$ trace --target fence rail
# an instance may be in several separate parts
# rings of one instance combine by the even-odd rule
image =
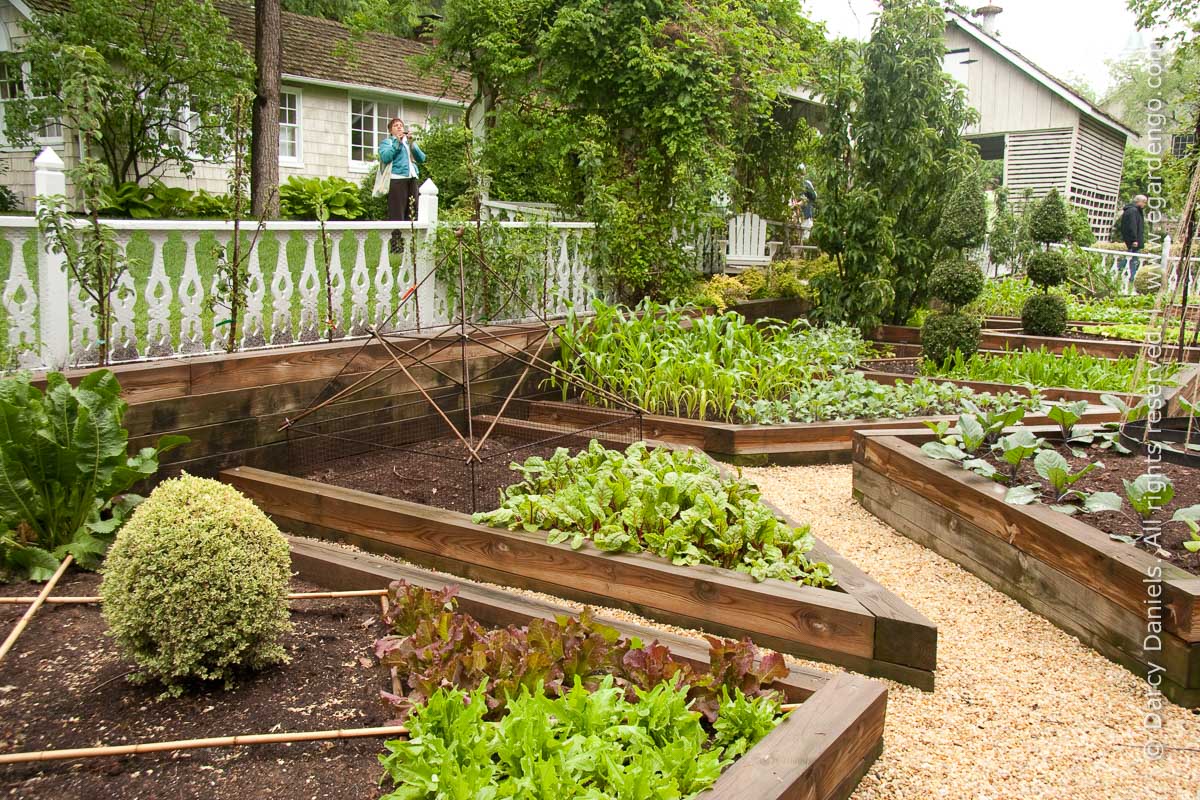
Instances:
[[[458,262],[446,257],[446,236],[453,247],[456,226],[437,222],[437,187],[429,180],[422,187],[416,222],[326,222],[324,247],[319,222],[271,221],[260,228],[253,222],[241,225],[242,240],[249,249],[246,264],[247,283],[243,321],[234,349],[241,350],[365,336],[373,326],[394,330],[430,330],[458,319]],[[119,362],[225,351],[230,323],[220,303],[216,253],[233,242],[233,223],[208,220],[105,220],[130,262],[112,297],[112,324],[108,349],[110,361]],[[22,367],[34,369],[96,364],[100,348],[94,304],[70,275],[62,256],[51,252],[33,216],[0,217],[0,313],[7,326],[7,344]],[[485,308],[488,322],[521,321],[564,314],[569,303],[584,305],[597,293],[590,264],[591,222],[489,222],[487,241],[525,236],[523,271],[493,278],[492,299],[480,297],[478,285],[466,287],[472,315]],[[35,161],[37,196],[65,195],[62,161],[48,149]],[[465,259],[479,276],[478,252]]]

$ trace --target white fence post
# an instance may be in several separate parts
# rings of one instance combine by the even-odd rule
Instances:
[[[417,222],[436,223],[438,219],[439,189],[431,179],[426,179],[420,187],[419,192]]]
[[[65,258],[61,253],[54,253],[49,250],[47,240],[39,232],[38,243],[38,308],[39,314],[42,364],[49,369],[62,369],[67,365],[70,355],[69,289]],[[45,197],[66,196],[66,180],[63,160],[48,146],[34,161],[35,170],[34,181],[37,209],[42,209]]]
[[[1163,281],[1169,281],[1173,277],[1170,271],[1171,252],[1172,242],[1170,234],[1166,234],[1163,241],[1161,265],[1161,273]],[[1179,278],[1183,278],[1182,271],[1184,266],[1181,261],[1180,266],[1181,268]]]
[[[417,298],[419,313],[416,321],[418,332],[433,327],[438,316],[437,301],[439,296],[437,276],[425,277],[435,269],[436,254],[434,246],[437,230],[439,191],[432,179],[426,179],[419,189],[417,223],[427,223],[428,227],[417,235],[413,244],[415,249],[415,266],[414,273],[417,281],[423,281],[418,288]]]

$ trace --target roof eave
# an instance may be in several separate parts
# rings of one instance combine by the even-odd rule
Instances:
[[[384,93],[390,95],[442,105],[465,108],[469,105],[466,101],[451,97],[430,95],[370,84],[363,84],[311,77],[290,73],[281,73],[281,80],[289,83],[365,92],[377,94]]]
[[[946,16],[947,22],[955,24],[966,33],[991,48],[1011,64],[1096,122],[1129,138],[1137,138],[1140,133],[1120,122],[1096,111],[1090,102],[1050,79],[1038,69],[1031,70],[1023,57],[1019,56],[1001,42],[988,34],[962,15],[947,9]]]

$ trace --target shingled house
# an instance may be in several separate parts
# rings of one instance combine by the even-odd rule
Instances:
[[[357,181],[371,169],[379,138],[385,134],[388,120],[396,115],[419,127],[431,118],[461,120],[470,96],[470,79],[458,73],[449,80],[422,72],[413,60],[429,50],[426,43],[379,34],[369,34],[354,43],[355,58],[345,59],[335,49],[350,36],[346,28],[333,20],[282,13],[282,88],[280,110],[280,176],[338,176]],[[33,181],[32,159],[45,146],[55,149],[69,166],[76,157],[77,145],[61,126],[50,125],[36,148],[7,148],[0,124],[0,181],[14,190],[28,208],[32,205]],[[45,12],[61,9],[64,0],[0,0],[0,51],[20,50],[23,22],[31,17],[34,9]],[[188,178],[169,171],[162,177],[167,184],[222,193],[228,184],[225,165],[200,164]],[[229,20],[232,33],[253,54],[255,29],[252,5],[223,1],[215,3]],[[10,75],[0,64],[0,116],[4,101],[26,90],[22,74]]]
[[[981,17],[980,24],[952,11],[947,13],[945,70],[966,85],[970,105],[979,112],[978,122],[963,133],[978,146],[985,160],[1003,160],[1004,183],[1017,203],[1028,188],[1037,199],[1055,188],[1074,205],[1086,209],[1092,228],[1100,235],[1107,235],[1118,209],[1127,198],[1118,198],[1127,138],[1137,133],[999,39],[995,33],[994,21],[1001,8],[989,4],[975,13]]]

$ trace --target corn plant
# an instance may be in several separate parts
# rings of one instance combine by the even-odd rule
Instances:
[[[566,400],[574,384],[572,376],[583,379],[653,413],[730,421],[736,417],[740,401],[785,401],[796,387],[838,368],[852,367],[869,353],[869,347],[855,330],[842,326],[814,328],[803,322],[751,325],[735,312],[710,316],[692,316],[686,308],[644,301],[634,309],[594,301],[592,317],[586,319],[572,311],[557,332],[563,347],[549,384],[561,389]],[[607,404],[606,397],[586,391],[582,398],[595,404]]]
[[[1059,356],[1043,348],[1035,351],[1015,351],[997,355],[981,354],[966,360],[959,354],[940,365],[928,361],[922,364],[922,374],[952,379],[1045,387],[1062,387],[1094,391],[1146,391],[1156,380],[1145,375],[1137,386],[1132,386],[1138,359],[1125,357],[1110,359],[1081,354],[1074,346],[1067,346]],[[1158,380],[1166,381],[1178,371],[1179,364],[1164,365]]]

